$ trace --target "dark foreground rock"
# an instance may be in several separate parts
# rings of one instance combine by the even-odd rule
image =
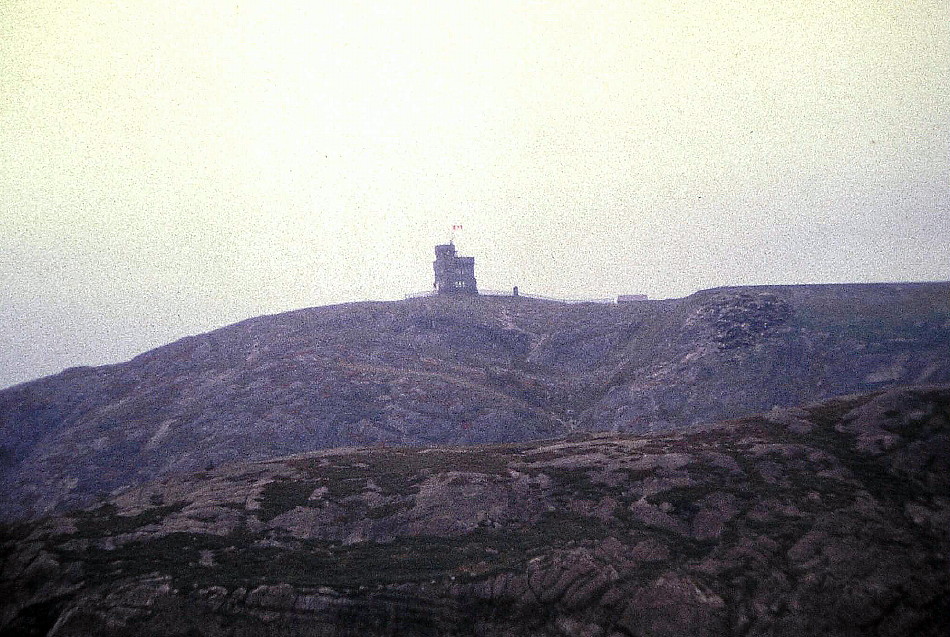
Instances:
[[[6,527],[0,595],[0,635],[334,635],[582,636],[749,635],[947,635],[950,626],[950,386],[928,386],[853,396],[685,432],[642,436],[591,434],[553,441],[466,448],[364,448],[318,452],[176,477],[134,488],[95,509]]]
[[[367,444],[468,445],[514,442],[561,436],[582,430],[639,433],[672,430],[826,398],[898,385],[950,382],[950,283],[725,288],[700,292],[684,299],[613,305],[560,303],[513,297],[426,298],[390,303],[364,303],[309,309],[257,318],[158,348],[120,365],[79,369],[0,391],[0,519],[35,517],[88,505],[102,497],[174,473],[197,471],[230,462],[272,458],[319,449]]]

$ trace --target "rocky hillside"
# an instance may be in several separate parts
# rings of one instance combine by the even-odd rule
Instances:
[[[131,489],[94,509],[6,528],[0,584],[0,635],[113,636],[330,635],[609,637],[699,635],[945,636],[950,628],[950,384],[851,396],[684,432],[657,434],[577,434],[563,440],[476,447],[371,447],[313,452],[270,461],[224,466]]]
[[[14,519],[70,509],[160,476],[215,467],[227,462],[270,458],[318,449],[361,444],[484,444],[542,439],[580,431],[646,432],[671,430],[843,394],[902,384],[950,382],[950,283],[731,288],[704,291],[683,299],[620,305],[572,305],[521,298],[432,298],[315,308],[258,318],[170,344],[118,365],[74,369],[0,392],[0,518]]]

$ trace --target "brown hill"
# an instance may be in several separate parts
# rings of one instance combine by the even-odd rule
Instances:
[[[166,635],[555,636],[713,635],[942,636],[950,629],[950,384],[852,396],[686,432],[644,435],[586,434],[563,440],[481,447],[372,447],[317,452],[174,477],[132,489],[94,509],[7,528],[0,591],[0,635]]]
[[[161,476],[243,460],[262,459],[324,448],[363,444],[478,444],[532,440],[583,431],[664,431],[838,395],[900,384],[950,381],[950,283],[730,288],[704,291],[683,299],[620,305],[572,305],[521,298],[427,298],[391,303],[365,303],[309,309],[258,318],[164,346],[120,365],[74,369],[0,392],[0,516],[8,519],[69,509]]]

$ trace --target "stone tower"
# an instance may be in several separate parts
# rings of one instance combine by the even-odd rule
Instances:
[[[435,288],[439,294],[478,294],[474,272],[474,257],[457,257],[455,244],[451,242],[447,244],[435,246],[436,259],[433,263],[435,278]]]

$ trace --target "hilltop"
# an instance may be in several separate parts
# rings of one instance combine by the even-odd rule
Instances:
[[[371,447],[320,451],[171,477],[131,489],[93,509],[6,527],[0,583],[0,635],[115,636],[308,635],[554,637],[695,636],[944,636],[950,626],[950,385],[899,389],[846,397],[683,432],[656,434],[577,434],[562,440],[468,447]]]
[[[76,508],[161,476],[213,468],[232,461],[265,459],[319,449],[358,445],[468,445],[536,440],[587,431],[638,433],[670,431],[834,396],[903,384],[950,382],[950,283],[724,288],[700,292],[683,299],[622,304],[569,304],[512,297],[427,298],[313,308],[256,318],[157,348],[121,365],[75,369],[0,391],[0,515],[9,520]]]

